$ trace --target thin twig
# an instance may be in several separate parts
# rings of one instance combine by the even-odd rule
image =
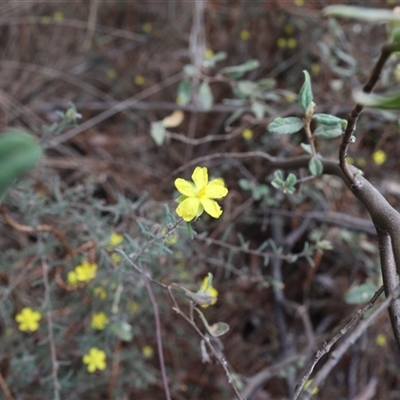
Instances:
[[[45,259],[42,257],[42,264],[43,278],[45,290],[45,300],[44,305],[47,310],[46,315],[47,319],[48,331],[49,342],[51,354],[52,367],[52,371],[54,391],[54,400],[60,400],[60,391],[61,387],[58,379],[58,375],[59,363],[58,363],[54,337],[52,317],[51,309],[50,292],[50,288],[48,276],[48,265]]]
[[[3,377],[3,376],[0,371],[0,386],[4,393],[6,397],[6,400],[15,400],[6,382]]]
[[[142,274],[144,279],[146,288],[152,305],[154,316],[156,328],[156,337],[158,350],[159,360],[165,394],[167,400],[171,400],[171,397],[169,389],[168,380],[166,372],[165,363],[163,352],[162,340],[160,319],[159,315],[158,306],[156,301],[148,278],[146,274]]]
[[[324,355],[329,352],[333,345],[347,333],[347,332],[358,324],[365,313],[367,311],[373,307],[375,302],[383,292],[384,289],[382,285],[371,299],[363,308],[358,310],[355,316],[335,335],[326,343],[325,342],[321,350],[319,350],[315,356],[313,361],[307,370],[302,379],[300,383],[296,388],[291,400],[295,400],[299,398],[301,392],[317,364]],[[315,378],[307,391],[310,393],[319,384],[321,380],[317,382]],[[344,342],[349,344],[355,341],[354,335],[352,335]],[[389,306],[390,302],[382,309],[380,308],[386,301],[377,309],[384,310]],[[362,325],[365,326],[364,330],[370,325]],[[363,329],[357,337],[363,332]],[[349,342],[351,336],[353,339]],[[339,357],[336,362],[341,358]],[[390,297],[390,301],[393,299]],[[380,314],[378,313],[376,316]]]

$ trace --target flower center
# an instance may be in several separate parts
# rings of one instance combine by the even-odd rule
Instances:
[[[201,198],[206,196],[206,186],[203,186],[199,191],[199,197]]]

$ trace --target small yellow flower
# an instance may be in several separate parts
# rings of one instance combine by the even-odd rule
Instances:
[[[91,323],[90,325],[92,329],[100,330],[104,330],[104,329],[109,322],[109,318],[107,316],[104,312],[97,312],[99,313],[95,313],[92,317]]]
[[[290,35],[294,33],[294,27],[292,25],[288,24],[286,26],[285,24],[284,30],[286,34]]]
[[[135,85],[139,86],[143,86],[145,82],[145,78],[141,75],[137,75],[134,77],[134,81]]]
[[[94,264],[87,261],[83,261],[82,264],[78,265],[75,269],[76,276],[76,280],[79,282],[86,282],[92,280],[96,277],[96,272],[98,267],[97,264]]]
[[[383,334],[378,334],[375,339],[376,344],[381,347],[385,347],[387,344],[387,339],[385,335]]]
[[[115,232],[114,232],[110,235],[109,242],[110,246],[115,247],[117,246],[124,241],[124,239],[123,235],[119,234]]]
[[[208,171],[206,167],[196,167],[192,175],[193,183],[180,178],[175,179],[175,186],[182,195],[178,199],[179,205],[176,210],[177,215],[183,218],[184,221],[188,222],[200,216],[204,211],[214,218],[218,218],[222,215],[222,210],[218,204],[214,199],[219,199],[223,198],[227,195],[228,191],[221,177],[208,182]]]
[[[45,15],[40,18],[40,24],[45,26],[49,25],[51,21],[51,17],[47,15]]]
[[[240,31],[240,38],[241,40],[246,41],[250,39],[251,35],[251,33],[246,29],[244,29]]]
[[[58,22],[59,22],[63,21],[64,17],[64,16],[63,12],[59,11],[55,12],[54,11],[53,18],[54,20]]]
[[[35,311],[28,307],[26,307],[21,310],[21,312],[16,315],[15,319],[19,324],[18,330],[22,331],[36,331],[39,327],[39,322],[42,317],[41,313],[37,311]]]
[[[295,5],[300,7],[304,5],[305,1],[303,0],[294,0]]]
[[[132,302],[129,302],[127,308],[128,312],[132,313],[133,314],[137,312],[140,306],[138,302],[134,301],[130,301]]]
[[[143,31],[148,34],[152,32],[153,28],[151,23],[147,22],[148,23],[144,23],[142,26]]]
[[[204,53],[204,55],[205,59],[209,59],[213,57],[214,55],[214,53],[212,49],[208,48],[207,48]]]
[[[94,288],[94,293],[98,298],[103,299],[107,298],[107,292],[105,288],[101,286],[98,286]]]
[[[397,0],[386,0],[386,3],[392,5],[390,4],[395,4],[395,1]]]
[[[107,77],[112,80],[114,80],[117,76],[117,71],[116,73],[115,69],[111,68],[107,70]]]
[[[75,270],[68,272],[67,279],[67,283],[71,286],[73,287],[78,286],[79,282],[77,278],[77,275]]]
[[[278,38],[277,42],[277,46],[280,48],[285,48],[287,45],[287,40],[285,38],[281,37],[279,38]]]
[[[312,379],[310,379],[305,383],[304,388],[305,389],[306,389],[311,385],[312,381]],[[318,393],[320,388],[316,387],[312,390],[311,395],[314,395]]]
[[[382,150],[377,150],[377,151],[373,153],[372,158],[373,156],[373,160],[377,165],[381,165],[386,162],[387,158],[387,157],[386,153]]]
[[[248,129],[244,129],[242,133],[242,137],[246,140],[251,140],[253,138],[254,134],[254,132],[250,129],[246,128]]]
[[[360,168],[364,168],[367,164],[367,160],[365,158],[361,157],[357,159],[357,164]]]
[[[318,72],[319,74],[321,67],[320,69],[320,64],[316,63],[313,63],[311,66],[311,71],[312,75],[318,75]]]
[[[89,350],[89,352],[84,355],[82,359],[84,364],[87,364],[87,368],[88,372],[92,373],[96,371],[97,369],[100,370],[104,370],[106,367],[106,355],[104,351],[94,347]]]
[[[122,261],[122,257],[117,253],[112,253],[111,256],[112,261],[116,264],[118,264]]]
[[[203,292],[216,299],[210,302],[210,304],[205,304],[201,305],[201,307],[206,308],[210,305],[214,305],[217,301],[218,293],[217,289],[210,284],[210,275],[208,275],[203,279],[199,292]]]
[[[142,353],[145,358],[149,358],[153,356],[154,352],[154,350],[152,346],[146,345],[142,347]]]
[[[291,38],[287,39],[287,47],[291,49],[293,49],[297,47],[297,40],[294,38]]]
[[[295,93],[291,92],[286,92],[284,95],[286,101],[290,103],[294,102],[297,98],[297,95]]]

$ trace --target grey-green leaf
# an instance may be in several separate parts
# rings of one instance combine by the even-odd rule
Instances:
[[[290,188],[291,188],[297,183],[297,179],[295,175],[292,173],[290,173],[286,179],[285,182],[285,187],[289,189]]]
[[[264,113],[265,115],[266,108],[265,104],[259,101],[254,101],[251,106],[251,108],[257,119],[261,119],[264,118]]]
[[[208,83],[204,82],[200,85],[199,91],[199,95],[198,99],[203,109],[203,110],[208,111],[210,110],[213,104],[213,95],[210,87]]]
[[[366,107],[384,109],[400,109],[400,91],[393,92],[380,95],[372,94],[368,94],[361,91],[353,91],[353,98],[356,103],[362,105]]]
[[[180,83],[178,87],[177,100],[178,105],[185,106],[190,103],[191,97],[191,82],[187,79],[183,79]]]
[[[333,5],[327,7],[323,9],[322,13],[324,17],[336,17],[349,18],[373,23],[380,22],[396,21],[400,21],[400,14],[395,13],[391,10],[378,9],[374,8],[361,7],[345,5]]]
[[[303,122],[300,118],[296,117],[288,117],[284,118],[278,117],[273,122],[269,124],[267,129],[272,133],[281,134],[290,134],[295,133],[299,131],[303,128]]]
[[[335,138],[341,136],[343,132],[343,129],[341,124],[337,124],[337,125],[330,126],[326,125],[320,125],[314,132],[315,136],[328,139]]]
[[[235,66],[232,66],[226,67],[220,70],[220,74],[221,73],[228,76],[233,79],[238,79],[244,75],[245,73],[255,69],[259,67],[259,61],[255,59],[250,59],[252,60],[249,60],[243,64]]]
[[[329,114],[319,113],[313,115],[312,119],[321,124],[327,125],[330,126],[336,126],[337,124],[341,124],[345,130],[346,126],[347,128],[347,121],[345,120]]]
[[[151,136],[158,146],[160,146],[164,143],[166,136],[166,132],[167,132],[164,126],[162,121],[158,121],[156,122],[152,122],[151,125],[151,133],[150,131]]]
[[[362,304],[368,302],[372,297],[378,289],[378,287],[374,282],[368,282],[363,284],[358,285],[352,288],[346,293],[345,298],[346,303],[351,304]]]
[[[312,153],[311,146],[310,144],[302,143],[300,144],[304,151],[305,151],[309,154],[311,154]]]
[[[308,71],[304,70],[303,72],[305,76],[305,80],[303,85],[299,93],[299,97],[298,100],[301,107],[306,111],[308,107],[313,100],[313,96],[311,84],[311,79],[309,74]]]
[[[312,157],[309,162],[309,169],[312,175],[314,176],[318,176],[322,174],[323,170],[323,166],[321,160],[316,157]]]

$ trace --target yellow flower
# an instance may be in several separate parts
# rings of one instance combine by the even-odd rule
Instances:
[[[212,49],[208,48],[207,48],[204,53],[204,55],[205,59],[209,59],[213,57],[214,55],[214,53]]]
[[[59,11],[55,12],[54,11],[53,17],[55,21],[59,22],[63,21],[64,17],[64,16],[63,12]]]
[[[176,210],[177,215],[183,218],[184,221],[188,222],[200,216],[204,211],[214,218],[218,218],[222,215],[222,210],[218,204],[214,199],[220,199],[226,196],[228,191],[221,177],[208,182],[208,171],[206,167],[196,167],[192,175],[192,179],[194,183],[178,178],[175,181],[175,186],[182,195],[178,199],[179,205]]]
[[[22,331],[36,331],[39,327],[39,322],[42,317],[41,313],[37,311],[35,311],[28,307],[26,307],[22,309],[20,313],[16,315],[15,319],[19,324],[18,330]]]
[[[386,153],[382,150],[376,150],[378,151],[374,152],[372,156],[375,163],[375,164],[380,165],[381,165],[386,162],[387,158]]]
[[[306,389],[311,385],[312,381],[312,379],[311,379],[307,380],[307,381],[304,386],[304,389]],[[311,395],[314,395],[318,393],[320,388],[316,387],[312,390]]]
[[[313,63],[311,66],[311,73],[314,75],[318,75],[318,72],[319,74],[321,67],[320,69],[320,64],[316,63]]]
[[[124,236],[115,232],[113,232],[110,236],[108,243],[109,247],[113,248],[117,246],[123,242],[124,240]]]
[[[250,32],[246,29],[242,29],[244,30],[241,30],[240,35],[240,39],[244,41],[245,41],[249,40],[251,36]]]
[[[285,38],[281,37],[277,39],[277,46],[280,48],[285,48],[287,44],[287,40]]]
[[[94,294],[101,299],[103,299],[107,298],[107,292],[105,288],[101,286],[97,286],[94,290]]]
[[[78,265],[75,269],[76,276],[76,280],[79,282],[86,282],[91,280],[95,278],[96,276],[96,272],[98,267],[97,264],[94,264],[87,261],[83,261],[82,264]]]
[[[387,343],[387,340],[385,335],[383,334],[378,334],[375,339],[376,344],[381,347],[385,347]]]
[[[146,345],[142,347],[142,353],[145,358],[150,358],[154,354],[154,350],[152,346]]]
[[[40,23],[41,25],[45,25],[45,26],[50,24],[51,21],[51,17],[47,15],[45,15],[40,18]]]
[[[153,29],[152,24],[148,22],[142,25],[142,28],[145,33],[151,33]]]
[[[130,301],[132,302],[128,303],[127,309],[128,311],[129,312],[133,314],[137,312],[140,306],[138,302],[134,301]]]
[[[122,260],[121,256],[117,253],[112,253],[111,256],[112,261],[116,264],[119,264]]]
[[[136,75],[134,78],[134,83],[138,86],[143,86],[145,82],[145,78],[141,75]]]
[[[87,364],[87,368],[88,372],[92,373],[96,371],[98,369],[103,371],[106,367],[106,355],[104,351],[94,347],[90,349],[88,353],[84,355],[82,359],[84,364]]]
[[[293,34],[294,32],[294,27],[292,25],[288,24],[284,26],[284,30],[286,34],[287,33],[289,35]]]
[[[217,289],[215,289],[210,282],[212,275],[210,274],[203,279],[199,292],[198,292],[207,294],[215,299],[210,302],[210,304],[205,304],[201,305],[201,307],[206,308],[210,305],[214,305],[217,301],[218,293]]]
[[[252,130],[250,129],[244,129],[242,133],[242,137],[246,140],[251,140],[253,138],[254,134]]]
[[[287,47],[291,49],[293,49],[297,47],[297,40],[294,38],[291,38],[287,39]]]
[[[305,1],[303,0],[294,0],[295,5],[300,7],[303,6]]]
[[[90,325],[92,329],[103,330],[104,330],[105,326],[109,323],[109,319],[105,313],[103,312],[99,312],[97,313],[96,313],[92,316],[91,325]]]
[[[67,278],[67,282],[70,286],[74,286],[72,287],[78,286],[79,282],[77,278],[77,275],[75,270],[68,272]]]

